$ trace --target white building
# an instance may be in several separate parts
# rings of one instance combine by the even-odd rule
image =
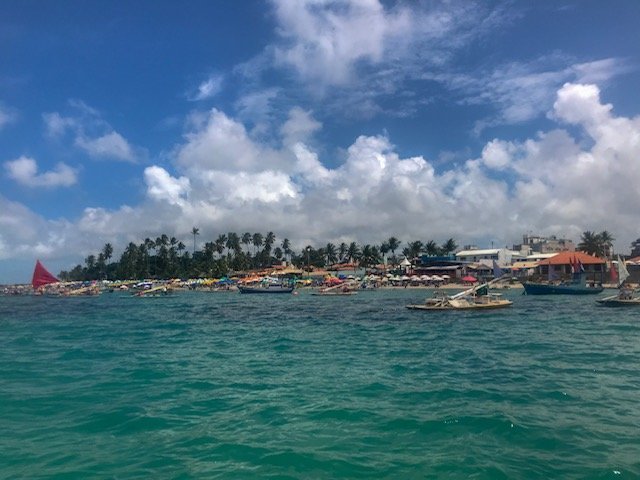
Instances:
[[[506,248],[497,248],[495,249],[480,249],[464,250],[455,254],[457,260],[472,263],[480,263],[489,267],[493,266],[494,259],[500,268],[502,268],[511,266],[513,262],[526,257],[519,252],[513,251]]]

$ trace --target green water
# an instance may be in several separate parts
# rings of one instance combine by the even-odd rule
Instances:
[[[298,295],[247,296],[234,293],[180,293],[173,297],[137,298],[116,294],[84,298],[0,297],[0,478],[94,478],[339,479],[356,478],[421,479],[425,478],[524,479],[640,478],[640,309],[597,308],[593,298],[521,296],[518,290],[506,294],[515,301],[512,309],[489,312],[423,312],[406,310],[403,305],[423,300],[426,291],[402,290],[367,292],[348,297],[315,297],[303,292]]]

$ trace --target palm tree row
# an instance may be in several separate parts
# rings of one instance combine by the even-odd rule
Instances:
[[[140,244],[131,242],[125,248],[118,261],[108,263],[114,253],[112,245],[107,243],[98,255],[89,255],[85,260],[85,264],[60,273],[60,278],[73,281],[84,280],[111,279],[179,278],[220,277],[235,271],[264,268],[287,261],[300,268],[313,267],[325,268],[336,263],[354,263],[366,268],[383,263],[398,264],[396,253],[403,243],[394,236],[378,245],[351,243],[334,244],[330,243],[318,248],[309,245],[297,253],[292,250],[290,239],[284,238],[277,246],[274,232],[265,234],[248,232],[241,234],[229,232],[206,242],[198,250],[197,239],[201,232],[195,226],[191,232],[193,239],[193,251],[189,252],[183,242],[163,234],[155,239],[147,238]],[[452,238],[439,247],[433,240],[425,242],[417,241],[408,242],[402,253],[406,258],[414,258],[422,254],[433,255],[448,255],[458,247]]]

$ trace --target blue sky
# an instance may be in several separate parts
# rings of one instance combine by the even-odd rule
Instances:
[[[583,230],[609,230],[617,237],[616,247],[624,252],[640,233],[637,209],[640,191],[639,1],[486,2],[273,0],[233,2],[62,2],[4,1],[0,34],[0,282],[27,281],[35,258],[40,258],[55,271],[69,268],[110,241],[118,254],[126,243],[166,233],[188,242],[192,226],[200,227],[202,243],[226,231],[272,231],[299,246],[349,240],[375,244],[393,234],[405,241],[454,238],[463,243],[511,245],[527,232],[578,237]]]

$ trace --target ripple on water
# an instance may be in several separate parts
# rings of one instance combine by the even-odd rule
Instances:
[[[0,307],[0,474],[3,478],[59,477],[64,478],[298,478],[640,478],[640,458],[638,445],[640,330],[637,313],[594,310],[592,300],[526,297],[508,291],[515,307],[496,313],[450,312],[433,315],[405,310],[404,305],[424,299],[424,291],[373,291],[350,297],[328,299],[307,295],[259,298],[234,294],[181,293],[173,297],[144,301],[114,294],[82,299],[3,298]]]

